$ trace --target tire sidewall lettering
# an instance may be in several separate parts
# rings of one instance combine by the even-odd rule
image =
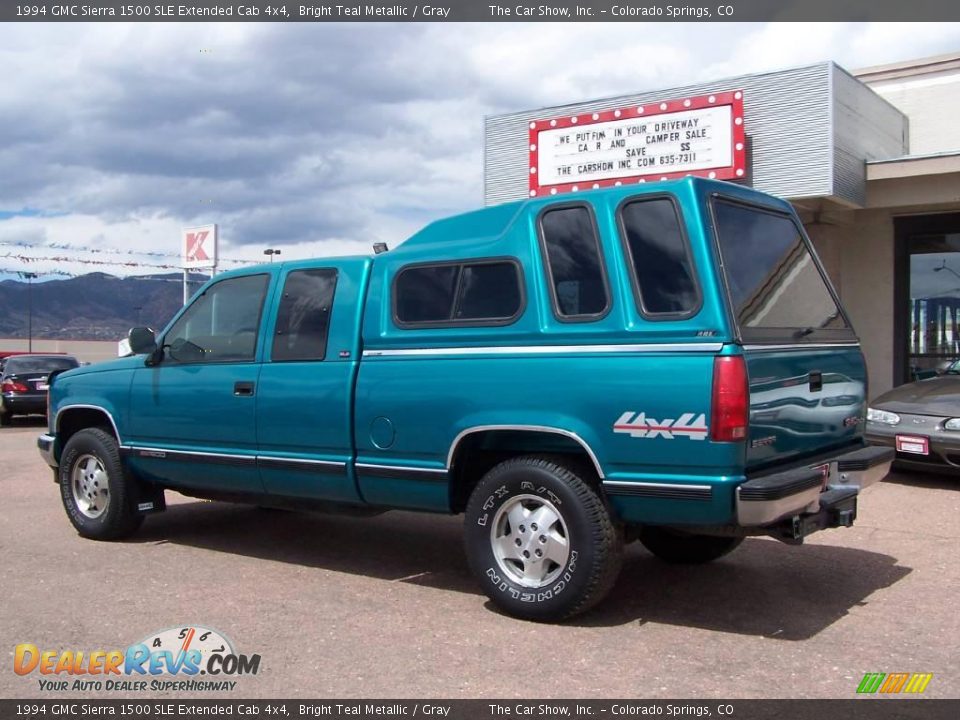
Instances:
[[[509,488],[505,484],[500,486],[492,493],[487,497],[482,506],[483,512],[478,516],[477,523],[479,526],[486,527],[489,521],[491,512],[499,505],[498,500],[502,500],[510,494]],[[520,481],[519,488],[521,492],[538,494],[550,500],[558,509],[563,503],[562,499],[548,488],[542,485],[539,487],[529,481]]]
[[[71,447],[61,459],[60,468],[60,489],[62,498],[65,506],[70,514],[77,522],[88,525],[92,524],[98,521],[84,516],[80,511],[73,496],[72,487],[72,477],[74,469],[74,463],[82,451],[76,447]]]
[[[565,590],[569,588],[577,573],[579,551],[571,547],[570,554],[564,571],[551,585],[541,588],[532,588],[516,585],[501,574],[496,564],[488,565],[483,573],[490,583],[492,589],[513,599],[525,603],[543,603],[558,599]],[[485,499],[477,519],[475,532],[489,533],[489,525],[497,511],[510,497],[520,494],[535,494],[547,499],[559,509],[564,505],[563,500],[552,490],[542,483],[525,480],[514,480],[500,484]],[[493,562],[492,553],[487,542],[485,546]],[[565,518],[569,528],[571,519]],[[576,535],[571,527],[571,536]]]
[[[488,567],[484,574],[492,581],[493,587],[500,592],[509,594],[513,598],[525,602],[544,602],[557,597],[569,586],[575,575],[577,562],[579,555],[576,550],[572,550],[564,573],[548,588],[535,590],[531,588],[518,590],[502,577],[495,567]]]

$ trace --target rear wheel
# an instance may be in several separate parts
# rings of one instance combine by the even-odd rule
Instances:
[[[713,561],[733,551],[743,542],[743,537],[723,537],[685,533],[667,528],[655,527],[642,527],[639,533],[639,540],[651,553],[668,563],[677,564],[700,564]]]
[[[58,474],[62,501],[69,519],[80,535],[93,539],[106,540],[120,539],[133,533],[142,524],[143,516],[136,511],[136,480],[123,470],[116,441],[111,434],[98,428],[89,428],[78,432],[69,439],[62,454]]]
[[[512,459],[495,466],[481,480],[471,495],[466,511],[465,543],[469,563],[482,588],[494,603],[511,615],[532,620],[560,620],[585,611],[603,599],[614,583],[619,572],[622,548],[622,537],[599,494],[573,469],[550,458],[530,456]]]
[[[5,427],[12,425],[12,413],[0,411],[0,426]]]

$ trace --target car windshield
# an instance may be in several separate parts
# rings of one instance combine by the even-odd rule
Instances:
[[[4,374],[11,375],[27,373],[50,372],[57,370],[66,370],[78,367],[77,359],[70,357],[31,357],[29,358],[12,358],[7,361],[4,367]]]

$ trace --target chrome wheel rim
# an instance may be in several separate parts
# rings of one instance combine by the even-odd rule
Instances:
[[[110,497],[109,490],[108,475],[102,463],[96,456],[89,454],[84,454],[74,463],[71,478],[71,485],[74,503],[80,512],[86,517],[92,519],[98,518],[108,509]]]
[[[549,585],[563,572],[569,557],[569,535],[562,515],[550,501],[535,495],[526,494],[512,497],[498,510],[492,525],[490,539],[493,553],[500,569],[511,581],[524,587],[537,588]]]

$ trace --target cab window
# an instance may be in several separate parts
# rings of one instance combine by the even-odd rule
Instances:
[[[290,272],[285,282],[279,305],[271,357],[272,361],[294,361],[323,360],[325,356],[330,319],[337,277],[336,269],[311,269]]]
[[[173,362],[190,363],[203,363],[254,360],[258,334],[264,301],[269,280],[269,275],[259,274],[228,279],[213,284],[196,297],[190,306],[171,328],[164,338],[165,358]]]

